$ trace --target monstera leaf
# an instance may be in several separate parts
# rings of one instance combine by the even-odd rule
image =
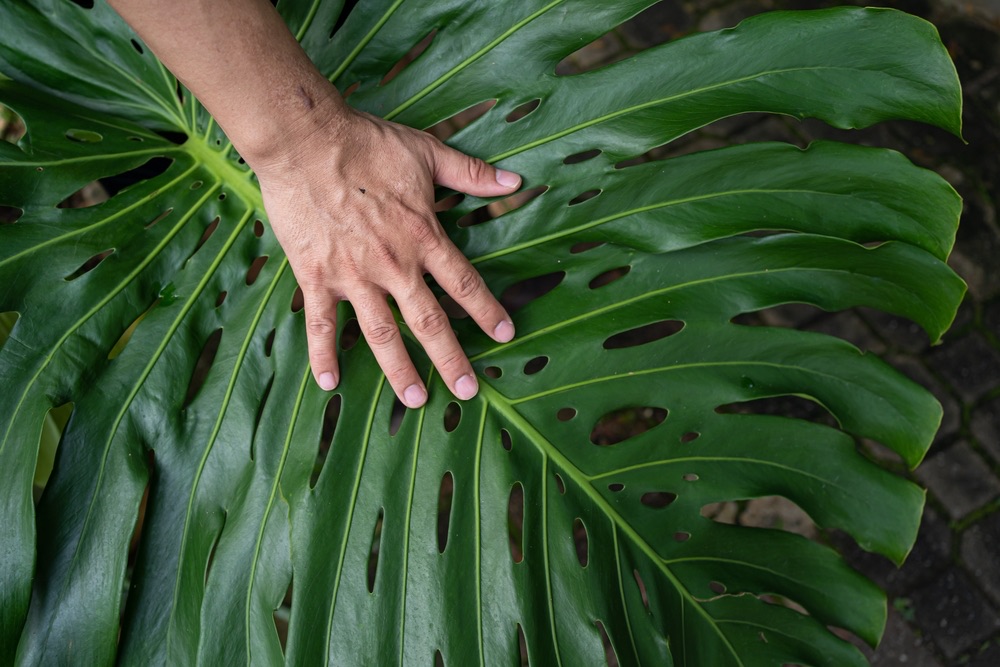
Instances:
[[[521,174],[534,199],[492,220],[478,211],[490,203],[469,197],[439,217],[497,294],[520,295],[515,341],[499,346],[458,318],[453,323],[482,380],[477,398],[456,404],[412,340],[409,348],[428,379],[429,405],[402,413],[364,341],[342,335],[343,384],[327,395],[311,381],[294,277],[267,224],[257,184],[211,119],[104,4],[17,0],[0,5],[1,98],[28,126],[18,145],[0,144],[0,203],[13,223],[0,226],[0,310],[19,314],[0,355],[0,662],[26,664],[518,664],[770,665],[852,665],[865,659],[835,628],[875,643],[885,620],[884,595],[828,548],[787,532],[726,525],[702,516],[710,503],[776,495],[792,500],[822,526],[847,532],[863,547],[901,562],[913,543],[923,501],[922,490],[859,454],[857,439],[881,441],[914,467],[928,448],[942,411],[930,395],[872,356],[827,335],[739,324],[738,315],[797,301],[831,311],[864,304],[913,319],[936,341],[953,319],[965,285],[945,266],[961,204],[946,182],[890,151],[835,143],[747,145],[636,164],[635,157],[716,120],[748,111],[818,118],[845,129],[901,117],[959,130],[960,94],[954,70],[931,25],[901,13],[867,8],[763,15],[730,30],[678,40],[605,68],[573,76],[555,75],[556,64],[653,0],[363,0],[341,17],[342,2],[283,0],[277,7],[319,68],[362,109],[420,128],[494,105],[449,142]],[[73,404],[49,481],[36,507],[31,495],[40,431],[50,408]],[[737,404],[793,394],[828,410],[836,426],[740,410]],[[95,179],[114,195],[86,209],[59,205]],[[607,423],[635,414],[649,430],[609,438]],[[404,56],[429,38],[429,46],[406,68]]]

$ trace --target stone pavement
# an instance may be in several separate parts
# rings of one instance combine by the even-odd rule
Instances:
[[[948,180],[966,200],[951,265],[970,285],[954,326],[939,346],[931,347],[924,332],[908,321],[864,308],[831,315],[809,307],[785,307],[764,313],[761,323],[798,327],[837,335],[880,355],[937,396],[944,408],[943,425],[925,461],[911,477],[928,489],[927,507],[918,540],[905,565],[899,569],[883,557],[863,552],[846,536],[821,533],[796,506],[777,497],[719,507],[716,519],[756,525],[776,525],[834,543],[851,563],[883,587],[889,594],[889,619],[883,642],[875,653],[863,647],[875,665],[1000,667],[1000,394],[1000,230],[996,216],[1000,146],[1000,2],[963,2],[957,0],[933,2],[908,1],[856,3],[897,7],[933,21],[956,62],[965,94],[964,134],[968,145],[944,132],[910,123],[885,124],[860,132],[842,132],[817,123],[754,114],[718,122],[678,141],[654,158],[748,141],[781,140],[803,146],[813,139],[841,139],[897,149],[918,164],[935,170]],[[573,55],[560,66],[567,73],[592,69],[624,58],[646,47],[695,32],[729,27],[749,16],[772,9],[811,9],[843,3],[787,0],[665,0]],[[886,465],[906,475],[905,467],[890,458]],[[885,457],[887,452],[871,442],[873,455]]]

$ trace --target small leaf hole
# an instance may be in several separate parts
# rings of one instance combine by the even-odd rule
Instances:
[[[645,506],[655,509],[662,509],[673,503],[677,499],[677,494],[671,492],[659,491],[645,493],[641,496],[640,501]]]
[[[631,266],[622,266],[604,272],[592,279],[589,283],[589,288],[592,289],[603,287],[619,280],[628,274],[631,270]]]
[[[528,651],[525,634],[520,623],[518,623],[516,627],[517,635],[517,640],[521,667],[526,667],[530,664]]]
[[[406,406],[401,402],[399,398],[394,396],[389,422],[389,436],[395,436],[401,427],[406,411]]]
[[[575,518],[573,524],[573,538],[578,561],[582,567],[586,567],[589,561],[589,542],[588,533],[585,525],[580,518]]]
[[[612,492],[617,493],[625,489],[625,485],[621,483],[612,483],[608,485],[608,489]]]
[[[259,219],[255,219],[253,227],[253,232],[256,237],[260,238],[263,236],[265,229],[263,222]]]
[[[556,416],[559,421],[564,422],[571,420],[577,415],[577,410],[573,408],[569,407],[566,407],[559,409]]]
[[[505,429],[501,429],[500,436],[501,434],[501,444],[503,448],[507,451],[511,451],[512,445],[512,440],[509,432]]]
[[[444,430],[449,433],[453,432],[459,425],[462,415],[462,409],[458,402],[452,401],[447,406],[444,412],[443,422]]]
[[[102,141],[104,137],[100,133],[88,130],[76,129],[70,129],[65,134],[66,138],[79,143],[97,143]]]
[[[668,411],[664,408],[648,406],[646,407],[632,407],[618,409],[607,413],[597,420],[590,435],[590,439],[593,444],[601,446],[612,446],[637,436],[662,423],[668,415]]]
[[[648,613],[650,610],[650,605],[646,587],[642,578],[637,569],[633,569],[633,575],[635,580],[640,594],[643,605]]]
[[[392,66],[386,73],[379,84],[380,87],[386,85],[394,79],[415,61],[431,44],[438,31],[434,29],[417,43]]]
[[[716,581],[712,581],[709,583],[709,587],[712,592],[717,595],[722,595],[726,593],[726,586],[720,582]]]
[[[110,248],[94,255],[86,260],[82,265],[68,275],[64,277],[65,281],[70,282],[91,271],[104,261],[108,257],[115,252],[115,248]]]
[[[700,437],[701,433],[691,431],[686,433],[681,436],[680,441],[682,443],[688,443],[692,442]]]
[[[663,320],[658,322],[651,323],[615,334],[607,338],[602,345],[606,349],[620,349],[644,345],[669,337],[678,333],[685,327],[684,322],[677,320]]]
[[[603,192],[599,189],[592,189],[581,193],[570,200],[567,205],[571,207],[581,204],[598,196]]]
[[[367,591],[373,594],[377,575],[380,551],[380,546],[383,528],[384,510],[380,507],[373,530],[373,532],[367,565]]]
[[[699,481],[699,476],[693,473],[683,474],[683,480],[689,482]]]
[[[221,218],[217,216],[209,223],[203,233],[192,252],[188,257],[186,261],[189,261],[197,253],[199,249],[203,247],[210,237],[214,234],[220,223]]]
[[[603,151],[599,149],[593,149],[584,151],[570,155],[563,160],[563,164],[570,165],[588,161],[600,155]]]
[[[304,295],[300,286],[297,286],[293,293],[290,305],[291,312],[296,313],[300,312],[304,306]]]
[[[203,185],[203,181],[200,180],[196,180],[189,185],[189,189],[193,191],[196,190],[200,189]]]
[[[500,301],[508,313],[516,312],[528,304],[540,298],[554,289],[563,281],[566,275],[565,271],[557,271],[517,282],[506,288],[500,297]]]
[[[542,100],[537,98],[521,104],[511,111],[505,119],[507,123],[514,123],[524,118],[538,109]]]
[[[142,47],[137,40],[131,38],[130,42],[131,44],[138,54],[143,55],[144,51]]]
[[[151,221],[144,226],[144,229],[150,229],[159,222],[169,216],[173,209],[174,208],[168,208],[158,215]]]
[[[448,542],[452,509],[453,505],[454,485],[454,480],[452,472],[448,471],[443,474],[440,486],[437,519],[437,538],[438,552],[443,554],[447,546]]]
[[[227,291],[223,290],[218,293],[215,305],[216,308],[220,307],[225,301],[228,294]]]
[[[485,376],[491,379],[498,379],[502,377],[503,373],[501,368],[497,366],[487,366],[483,372]]]
[[[571,254],[580,254],[607,244],[605,242],[597,241],[582,241],[571,246],[570,250]]]
[[[434,667],[446,667],[445,664],[442,653],[441,653],[440,649],[435,650]]]
[[[525,365],[523,371],[527,375],[532,375],[537,373],[544,369],[549,362],[549,358],[546,356],[538,356],[528,361]]]
[[[208,337],[195,364],[183,404],[183,408],[187,408],[197,395],[206,379],[219,347],[223,332],[223,328],[218,328]]]
[[[515,482],[511,489],[508,502],[508,531],[511,556],[514,563],[521,563],[523,559],[523,536],[524,502],[523,485],[519,482]]]
[[[325,408],[317,453],[310,479],[310,488],[315,488],[328,457],[330,448],[334,437],[342,406],[342,398],[339,393],[333,395],[329,400]]]
[[[254,284],[259,276],[261,271],[268,260],[268,255],[262,255],[254,259],[250,266],[246,275],[246,285],[250,286]]]
[[[562,476],[555,472],[554,476],[558,492],[562,495],[566,494],[566,489]]]
[[[0,225],[15,223],[24,213],[23,209],[11,206],[0,205]]]
[[[276,329],[272,328],[265,339],[264,346],[264,351],[266,358],[271,356],[276,333]]]
[[[520,191],[505,198],[491,202],[464,215],[456,221],[457,226],[461,228],[471,227],[494,220],[506,214],[525,206],[548,190],[548,186],[544,185]]]
[[[685,542],[689,540],[691,536],[690,532],[684,531],[678,531],[673,534],[673,539],[678,542]]]

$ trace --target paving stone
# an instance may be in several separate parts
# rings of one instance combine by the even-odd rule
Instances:
[[[995,639],[988,643],[979,650],[973,653],[965,667],[997,667],[1000,663],[1000,642]]]
[[[904,564],[899,568],[890,560],[880,555],[863,551],[847,534],[835,533],[831,535],[832,541],[850,565],[862,572],[891,595],[902,595],[917,585],[930,581],[947,567],[950,559],[951,545],[951,532],[945,521],[933,510],[928,507],[925,511],[915,544]]]
[[[961,519],[1000,495],[1000,481],[993,474],[985,463],[966,442],[960,442],[947,450],[930,458],[917,469],[916,475],[946,507],[950,517],[954,520]]]
[[[852,311],[844,311],[820,319],[806,327],[807,330],[828,334],[848,341],[863,351],[881,354],[886,351],[886,345],[876,336],[872,332],[858,315]]]
[[[1000,300],[995,300],[985,305],[983,313],[983,322],[990,332],[1000,341]]]
[[[1000,630],[1000,617],[989,605],[975,583],[956,567],[952,567],[932,583],[914,592],[909,596],[916,624],[932,639],[934,643],[950,661]]]
[[[962,412],[961,406],[952,395],[948,393],[923,365],[913,357],[897,355],[886,358],[888,362],[905,375],[931,392],[942,406],[943,412],[941,424],[935,437],[934,444],[938,444],[958,432],[961,426]]]
[[[978,334],[972,334],[957,341],[945,344],[929,355],[929,362],[934,369],[950,382],[955,391],[967,400],[972,400],[1000,385],[1000,353],[992,347]]]
[[[978,442],[992,457],[996,463],[1000,463],[1000,396],[989,402],[975,408],[971,417],[971,432]]]
[[[1000,605],[1000,513],[994,513],[974,524],[964,532],[962,537],[961,556],[968,570],[994,602]]]
[[[936,659],[926,645],[926,641],[915,633],[897,612],[890,610],[884,635],[877,649],[873,651],[870,647],[863,645],[859,646],[874,667],[905,664],[911,667],[942,667],[940,662]]]

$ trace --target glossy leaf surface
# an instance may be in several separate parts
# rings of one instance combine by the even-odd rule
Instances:
[[[946,265],[961,205],[946,182],[890,151],[834,143],[746,145],[620,168],[620,163],[716,120],[752,110],[815,118],[849,129],[899,117],[959,130],[960,96],[953,68],[931,25],[894,11],[849,9],[764,15],[730,30],[679,40],[585,75],[555,76],[558,61],[648,5],[652,0],[361,1],[335,32],[343,3],[283,1],[277,7],[320,69],[361,108],[423,129],[490,99],[497,103],[449,143],[520,173],[543,194],[498,218],[467,227],[457,222],[488,203],[470,197],[439,217],[496,294],[520,295],[515,341],[498,346],[463,320],[453,323],[481,378],[478,397],[457,405],[412,340],[407,343],[431,390],[426,408],[401,414],[364,340],[342,349],[343,384],[326,395],[311,381],[294,277],[268,226],[256,183],[209,117],[106,6],[41,0],[3,3],[0,99],[24,118],[28,132],[18,145],[0,144],[0,203],[23,213],[0,229],[0,311],[20,314],[0,354],[0,662],[26,664],[431,664],[513,664],[524,652],[531,665],[600,665],[613,650],[620,664],[679,665],[864,664],[861,653],[827,629],[839,626],[875,643],[885,620],[885,596],[829,549],[787,532],[725,525],[701,516],[710,503],[777,495],[793,500],[821,526],[846,531],[863,547],[901,561],[914,543],[923,491],[858,454],[855,438],[878,440],[915,467],[929,446],[942,412],[933,397],[877,359],[827,335],[735,324],[736,316],[796,301],[832,311],[861,304],[909,317],[937,341],[954,316],[965,286]],[[35,507],[31,493],[40,431],[49,409],[72,401],[73,407],[45,493]],[[840,428],[738,409],[773,396],[802,396],[826,408]],[[595,428],[626,410],[658,415],[658,425],[614,444],[595,444]],[[134,182],[98,205],[78,210],[57,205],[95,179],[112,187],[121,173]],[[432,32],[430,46],[386,85],[379,84],[395,63]],[[284,645],[274,622],[290,595],[290,618]],[[535,99],[538,107],[516,121],[509,114]],[[808,615],[773,602],[776,596],[798,603]]]

